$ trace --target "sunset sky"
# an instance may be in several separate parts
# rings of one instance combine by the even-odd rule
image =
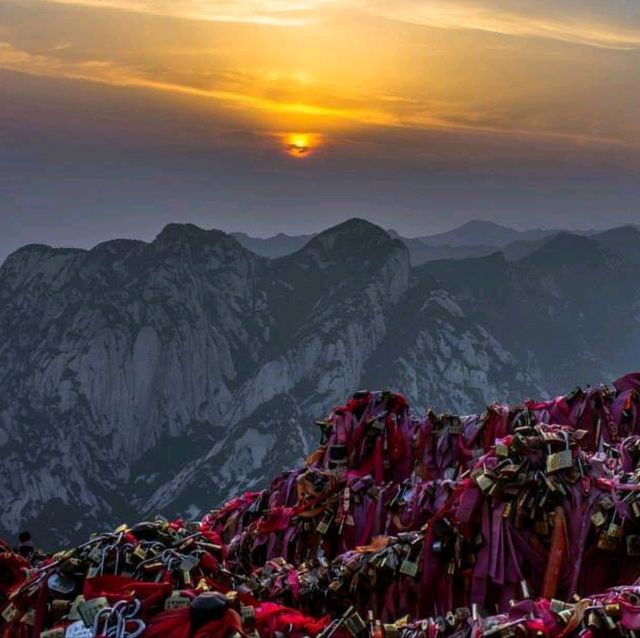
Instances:
[[[606,226],[640,219],[640,2],[634,0],[47,0],[0,0],[0,256],[28,241],[85,246],[113,236],[152,237],[166,222],[180,221],[259,234],[309,232],[357,214],[410,235],[440,231],[471,218],[484,218],[517,226]]]

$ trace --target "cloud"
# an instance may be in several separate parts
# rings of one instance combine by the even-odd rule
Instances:
[[[526,123],[509,122],[508,114],[490,109],[476,109],[447,101],[425,100],[390,94],[342,94],[334,87],[317,84],[312,92],[313,102],[299,97],[308,95],[307,86],[300,94],[285,74],[285,86],[278,92],[271,85],[275,78],[248,74],[219,74],[214,89],[201,82],[184,83],[147,75],[142,68],[117,64],[107,60],[65,60],[52,54],[34,53],[19,49],[7,42],[0,42],[0,69],[43,77],[62,78],[96,83],[117,87],[129,87],[185,95],[212,101],[223,107],[246,111],[259,119],[260,115],[306,116],[321,124],[345,121],[371,127],[459,131],[483,135],[500,135],[557,139],[574,142],[632,146],[620,139],[538,127],[527,128]],[[311,81],[306,77],[303,86]]]
[[[301,101],[271,99],[258,94],[233,90],[206,88],[147,77],[136,68],[116,65],[109,61],[91,60],[77,62],[67,61],[48,55],[32,53],[18,49],[7,42],[0,42],[0,69],[18,72],[36,76],[72,79],[86,81],[119,87],[131,87],[176,93],[219,101],[228,106],[250,110],[333,118],[348,119],[368,124],[393,126],[400,124],[393,114],[380,110],[343,106],[331,106]]]
[[[114,9],[140,13],[214,22],[233,22],[295,27],[304,26],[345,11],[386,18],[391,20],[443,29],[475,30],[517,37],[541,38],[595,47],[622,50],[640,49],[640,10],[637,0],[548,0],[342,0],[221,0],[41,0],[50,3]]]
[[[147,14],[216,22],[232,22],[258,24],[276,26],[302,26],[313,21],[313,13],[324,6],[330,4],[329,0],[253,0],[249,1],[237,0],[45,0],[52,3],[74,5],[97,8],[115,9]]]
[[[602,48],[628,50],[640,48],[640,14],[637,7],[630,5],[629,20],[625,25],[611,21],[612,16],[618,15],[627,4],[624,0],[610,0],[606,14],[595,11],[593,6],[586,0],[580,3],[539,0],[535,3],[492,0],[474,1],[460,0],[368,0],[361,5],[372,13],[397,21],[443,29],[475,30],[519,37],[534,37]],[[558,7],[564,7],[564,11],[558,11]]]

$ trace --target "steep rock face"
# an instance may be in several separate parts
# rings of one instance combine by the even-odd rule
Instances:
[[[328,408],[358,382],[364,360],[385,336],[385,310],[406,290],[410,268],[405,247],[374,226],[357,219],[319,235],[307,248],[281,261],[271,262],[251,254],[226,234],[185,225],[170,225],[151,243],[114,241],[87,251],[54,250],[43,246],[26,247],[9,258],[0,272],[0,395],[3,453],[12,471],[1,475],[0,492],[7,507],[0,519],[3,527],[12,532],[40,516],[55,499],[61,503],[57,513],[89,505],[98,520],[127,515],[131,508],[173,507],[173,500],[191,488],[201,466],[207,481],[200,507],[212,504],[235,473],[230,464],[240,467],[242,477],[267,476],[290,463],[293,449],[300,455],[308,445],[304,434],[295,435],[283,451],[289,426]],[[287,425],[280,432],[268,427],[269,419]],[[153,467],[158,458],[156,476],[141,469]],[[166,456],[167,445],[183,452]],[[299,401],[307,407],[301,415]],[[195,450],[188,442],[198,440]]]
[[[16,469],[3,478],[2,494],[11,506],[1,522],[10,530],[31,517],[52,497],[65,504],[88,504],[98,511],[108,509],[122,484],[129,482],[131,464],[164,437],[180,437],[192,423],[222,424],[223,414],[263,346],[270,319],[255,310],[265,298],[257,282],[262,261],[222,233],[203,231],[194,227],[169,226],[151,245],[135,242],[109,242],[88,252],[26,247],[11,257],[0,272],[0,302],[3,308],[0,326],[0,412],[6,452],[16,450],[9,460]]]
[[[420,400],[428,400],[426,407],[439,411],[456,410],[463,413],[470,413],[479,406],[490,403],[496,391],[513,403],[526,393],[544,396],[546,391],[522,370],[513,354],[507,349],[475,319],[469,309],[465,309],[453,295],[439,287],[436,281],[428,280],[414,287],[395,311],[394,322],[381,346],[367,362],[363,385],[367,387],[388,387],[394,390],[401,389],[416,406]]]
[[[387,328],[386,315],[407,289],[409,277],[409,260],[405,247],[368,222],[353,220],[319,235],[300,251],[273,263],[265,282],[268,305],[274,316],[273,346],[257,366],[255,373],[239,389],[227,417],[228,432],[203,455],[182,470],[181,475],[158,487],[142,509],[151,512],[177,502],[184,508],[194,493],[231,495],[239,484],[256,485],[274,472],[290,467],[292,459],[299,460],[313,445],[309,428],[301,428],[300,423],[311,423],[313,417],[326,411],[360,382],[364,363],[384,338]]]
[[[230,235],[172,223],[151,243],[115,240],[86,251],[27,246],[13,254],[0,269],[0,499],[0,534],[14,534],[19,527],[36,527],[44,544],[73,542],[94,529],[156,513],[196,515],[240,490],[261,487],[268,478],[300,461],[317,440],[311,422],[359,387],[385,387],[405,392],[412,402],[426,399],[434,409],[474,413],[497,395],[514,402],[525,396],[541,396],[576,383],[613,378],[637,366],[640,353],[638,264],[626,233],[608,235],[606,241],[560,234],[523,252],[524,258],[508,261],[499,253],[480,258],[436,261],[411,270],[406,245],[364,220],[351,220],[315,236],[298,251],[275,260],[248,252]]]
[[[634,369],[640,361],[638,311],[640,299],[640,270],[628,257],[593,239],[562,233],[523,259],[515,262],[508,262],[499,254],[466,262],[436,262],[423,266],[419,271],[422,277],[434,277],[454,295],[459,301],[517,360],[520,368],[539,385],[550,391],[558,387],[567,387],[580,377],[583,382],[598,383],[598,376],[611,379],[626,369]]]

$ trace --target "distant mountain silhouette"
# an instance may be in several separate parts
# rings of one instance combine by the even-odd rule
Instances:
[[[266,238],[259,238],[250,236],[244,232],[229,233],[240,242],[244,247],[258,255],[270,258],[278,258],[294,252],[303,247],[316,234],[296,235],[289,235],[282,233]]]
[[[480,220],[472,220],[452,230],[442,233],[419,237],[422,242],[429,246],[450,246],[454,247],[482,245],[486,246],[501,247],[518,240],[537,240],[558,232],[554,230],[543,230],[539,229],[520,231],[492,222]]]

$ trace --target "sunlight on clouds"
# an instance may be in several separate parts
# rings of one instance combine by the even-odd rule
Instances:
[[[640,24],[633,28],[626,28],[610,26],[583,18],[578,21],[569,11],[565,19],[550,17],[541,17],[535,14],[515,11],[510,4],[506,7],[496,6],[490,2],[466,2],[462,0],[381,0],[372,3],[368,1],[362,4],[373,13],[395,20],[437,28],[477,30],[519,37],[536,37],[556,40],[577,44],[623,50],[640,48]]]
[[[5,23],[0,43],[0,68],[25,74],[149,91],[148,100],[182,96],[180,109],[205,108],[217,126],[235,126],[239,120],[253,131],[316,131],[336,139],[373,128],[463,131],[478,135],[492,134],[640,146],[640,130],[635,109],[640,93],[637,53],[628,49],[640,46],[640,37],[632,17],[623,21],[623,14],[605,10],[594,0],[580,0],[579,8],[571,12],[572,0],[552,4],[546,0],[351,0],[263,0],[256,2],[224,0],[36,0]],[[300,156],[308,153],[306,144],[299,144]]]
[[[250,23],[279,26],[302,26],[312,21],[310,13],[329,4],[327,0],[171,0],[46,0],[53,3],[75,5],[98,8],[108,8],[155,15],[170,16],[181,18],[206,21]]]
[[[65,61],[57,57],[23,51],[6,42],[0,42],[0,68],[36,76],[72,79],[118,87],[154,90],[199,98],[227,108],[243,110],[263,125],[281,126],[296,117],[320,125],[327,130],[339,128],[341,122],[356,126],[466,131],[470,133],[544,137],[569,140],[573,142],[626,145],[626,141],[611,137],[543,128],[529,128],[502,120],[499,116],[450,103],[385,94],[340,95],[336,87],[316,85],[312,91],[313,101],[305,101],[301,95],[298,100],[295,80],[306,89],[311,80],[309,74],[274,72],[263,77],[263,85],[259,76],[242,75],[242,83],[234,75],[230,87],[212,88],[192,85],[146,76],[138,68],[118,65],[104,60]],[[319,145],[321,138],[318,134],[289,134],[275,135],[283,140],[290,155],[303,156]],[[269,90],[269,84],[284,79],[286,87],[278,97]]]
[[[299,27],[311,24],[320,19],[334,17],[338,11],[385,18],[434,28],[483,31],[517,37],[536,37],[589,46],[625,50],[640,48],[640,23],[609,23],[583,9],[588,6],[584,1],[573,4],[568,2],[564,13],[556,11],[562,4],[545,0],[537,1],[537,10],[531,11],[531,5],[495,0],[339,0],[201,0],[42,0],[51,3],[115,9],[148,14],[207,21],[248,23],[279,26]],[[616,14],[616,0],[612,0],[610,6],[612,14]]]
[[[19,50],[6,43],[0,42],[0,68],[38,76],[55,77],[88,81],[114,86],[160,90],[216,100],[235,107],[272,113],[315,116],[320,118],[345,119],[368,124],[393,126],[401,124],[394,115],[383,111],[344,107],[334,107],[311,103],[273,100],[258,95],[224,90],[209,89],[158,80],[140,75],[137,70],[118,67],[108,62],[95,60],[71,63],[40,54],[34,54]]]

